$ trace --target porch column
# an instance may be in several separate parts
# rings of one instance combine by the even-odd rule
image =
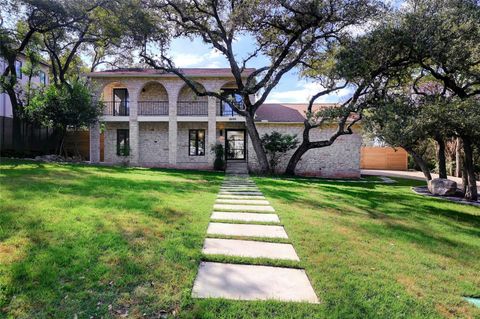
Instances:
[[[139,165],[139,134],[138,111],[138,103],[137,99],[138,93],[136,90],[130,90],[129,95],[134,98],[130,101],[129,112],[129,133],[130,161],[130,165]]]
[[[99,121],[97,121],[90,125],[89,134],[89,147],[90,163],[99,163],[100,161],[100,125]]]
[[[177,137],[178,133],[177,110],[177,104],[179,87],[169,87],[169,117],[168,138],[169,160],[169,166],[175,167],[177,163]]]
[[[210,149],[216,144],[216,135],[217,125],[216,121],[217,107],[217,99],[214,97],[208,97],[208,125],[207,140],[205,153],[206,151],[207,155],[208,162],[213,164],[215,156]]]

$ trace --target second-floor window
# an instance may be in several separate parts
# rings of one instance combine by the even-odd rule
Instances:
[[[222,95],[225,96],[233,98],[234,101],[237,106],[243,106],[243,97],[232,90],[224,90]],[[221,109],[220,111],[222,116],[236,116],[237,114],[234,110],[230,105],[231,104],[221,101]]]
[[[189,155],[192,156],[204,156],[205,154],[205,130],[189,130]]]
[[[20,61],[16,61],[15,64],[15,69],[16,75],[18,79],[22,79],[22,72],[21,70],[22,66],[22,62]]]
[[[46,82],[46,76],[45,72],[41,71],[40,70],[39,75],[40,83],[44,85],[48,84]]]

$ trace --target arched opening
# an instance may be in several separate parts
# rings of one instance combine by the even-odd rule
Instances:
[[[219,109],[220,116],[228,116],[232,117],[238,115],[231,106],[230,102],[235,105],[237,108],[242,109],[244,108],[243,97],[235,92],[236,87],[237,89],[236,83],[232,81],[233,82],[229,82],[222,86],[221,90],[221,94],[229,99],[230,103],[226,103],[228,102],[223,101],[219,101],[219,106],[218,111]]]
[[[197,96],[193,90],[187,85],[184,85],[179,93],[177,105],[177,115],[182,116],[208,116],[208,96]],[[199,91],[205,91],[205,89],[201,84],[197,84]]]
[[[165,88],[161,83],[155,82],[149,82],[144,85],[139,94],[138,101],[138,115],[147,116],[164,115],[168,115],[169,106],[168,103],[168,94]]]
[[[119,116],[129,116],[129,93],[126,85],[120,82],[111,82],[104,86],[102,93],[102,99],[105,105],[104,111],[104,115]]]

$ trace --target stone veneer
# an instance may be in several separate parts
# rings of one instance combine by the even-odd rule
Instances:
[[[211,169],[213,165],[213,158],[209,156],[211,147],[208,143],[208,122],[177,122],[176,165],[169,165],[169,155],[168,122],[139,122],[139,154],[138,165],[150,167],[171,167],[201,169]],[[362,139],[359,134],[340,136],[331,146],[325,148],[311,150],[306,153],[297,166],[297,173],[301,175],[342,178],[360,178],[360,151]],[[133,163],[132,156],[126,158],[116,155],[116,129],[129,128],[128,122],[122,123],[106,123],[105,138],[105,162],[120,164],[128,162]],[[188,147],[188,135],[190,129],[204,129],[206,133],[206,154],[202,156],[189,156]],[[296,134],[301,138],[303,128],[302,124],[257,123],[260,135],[274,131],[291,134]],[[216,142],[224,144],[225,140],[225,129],[244,129],[244,123],[219,123],[216,132]],[[252,171],[257,171],[259,167],[250,139],[247,144],[248,167]],[[332,134],[335,128],[331,127],[320,130],[312,130],[311,135],[312,140],[326,139]],[[292,151],[283,158],[278,167],[278,171],[282,172],[286,167],[289,157],[294,152]]]
[[[358,134],[340,136],[331,146],[323,148],[309,150],[298,163],[296,173],[300,175],[315,176],[337,178],[360,178],[360,152],[362,141],[362,137]],[[257,128],[261,137],[265,133],[276,131],[281,133],[296,134],[299,140],[301,141],[303,129],[303,123],[257,123]],[[311,141],[328,139],[336,129],[333,125],[322,129],[315,129],[310,132]],[[257,171],[259,167],[255,153],[251,143],[248,143],[248,166],[251,171]],[[287,155],[283,157],[277,168],[280,173],[284,171],[291,155],[295,151],[290,151]]]

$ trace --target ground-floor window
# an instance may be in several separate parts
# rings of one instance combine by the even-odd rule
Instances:
[[[189,130],[189,155],[192,156],[204,156],[205,154],[205,130]]]
[[[117,155],[122,156],[128,156],[130,151],[129,144],[129,130],[127,129],[117,129]]]

